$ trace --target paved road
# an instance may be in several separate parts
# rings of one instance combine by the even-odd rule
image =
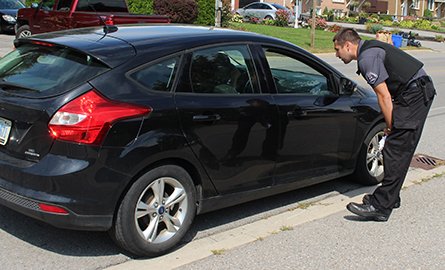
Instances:
[[[408,188],[402,192],[403,206],[392,214],[390,221],[384,223],[359,221],[345,210],[324,218],[304,224],[241,247],[226,251],[221,255],[214,255],[202,260],[177,268],[182,270],[219,269],[247,269],[251,270],[276,269],[422,269],[444,269],[445,255],[444,249],[445,243],[445,226],[443,226],[445,214],[445,196],[445,176]]]

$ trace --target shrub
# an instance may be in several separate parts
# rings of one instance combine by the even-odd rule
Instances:
[[[326,20],[322,18],[318,18],[318,16],[315,21],[315,28],[321,30],[322,30],[326,29],[328,25],[327,24]],[[312,18],[308,19],[308,27],[310,28],[312,25]]]
[[[198,14],[197,18],[195,22],[196,24],[205,25],[214,25],[215,21],[215,2],[213,1],[214,2],[207,0],[197,0],[198,8]]]
[[[329,26],[325,29],[328,31],[336,33],[337,32],[341,29],[341,26],[340,26],[336,24]]]
[[[197,4],[195,0],[154,0],[154,10],[156,14],[165,15],[169,17],[173,23],[192,23],[197,19],[198,11]]]
[[[425,20],[421,19],[416,21],[414,26],[416,29],[431,30],[431,22],[429,20]]]
[[[233,15],[230,20],[231,22],[238,23],[242,23],[244,22],[243,17],[239,14],[233,14]]]
[[[145,1],[137,0],[127,0],[128,6],[130,13],[139,14],[153,14],[153,0],[143,0]]]
[[[383,21],[392,21],[393,19],[394,18],[390,15],[386,14],[382,14],[380,15],[379,16],[380,20]]]
[[[233,15],[231,12],[230,6],[226,5],[223,5],[222,9],[221,20],[221,26],[224,27],[228,27],[230,22]]]
[[[444,38],[445,40],[444,36],[440,35],[435,35],[435,40],[439,42],[444,42]]]
[[[377,32],[382,30],[383,28],[384,27],[380,24],[368,23],[366,25],[366,30],[371,33],[374,34],[378,33]]]
[[[423,15],[426,19],[427,18],[432,19],[433,15],[433,12],[431,10],[427,9],[425,9]]]
[[[393,26],[393,21],[387,20],[383,20],[385,21],[381,21],[381,23],[383,26],[387,26],[388,27]]]
[[[275,20],[271,19],[265,19],[261,22],[265,25],[275,25]]]
[[[276,13],[275,25],[278,26],[287,26],[288,24],[289,18],[290,20],[290,15],[288,11],[284,10],[277,10]]]
[[[399,23],[399,27],[404,28],[413,28],[415,24],[415,21],[409,20],[404,20]]]
[[[250,17],[248,18],[250,23],[257,24],[258,24],[262,21],[258,18],[256,17]]]

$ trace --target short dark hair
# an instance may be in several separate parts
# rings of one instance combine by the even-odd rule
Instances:
[[[352,28],[341,28],[338,33],[334,36],[333,41],[333,42],[337,42],[340,46],[342,46],[348,41],[354,44],[358,44],[361,39],[357,32]]]

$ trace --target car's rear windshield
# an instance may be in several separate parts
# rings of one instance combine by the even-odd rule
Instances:
[[[21,2],[18,0],[0,0],[0,9],[16,9],[25,8],[25,5]]]
[[[54,46],[43,46],[32,44],[25,44],[10,53],[0,60],[0,89],[6,91],[21,95],[32,97],[42,97],[60,94],[82,84],[109,69],[106,65],[97,60],[91,56],[71,49]]]

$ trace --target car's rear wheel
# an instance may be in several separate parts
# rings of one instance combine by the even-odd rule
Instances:
[[[274,20],[274,18],[272,16],[268,15],[263,19],[268,20]]]
[[[109,233],[119,246],[132,253],[139,256],[157,256],[165,253],[178,244],[189,228],[196,213],[195,188],[192,180],[190,176],[183,168],[173,165],[164,165],[151,170],[140,177],[131,187],[123,199],[117,212],[113,226]]]
[[[383,130],[386,126],[385,123],[380,123],[373,128],[368,134],[361,147],[361,149],[358,157],[356,169],[353,178],[355,181],[365,185],[375,185],[381,182],[384,176],[383,157],[381,150],[379,150],[379,141],[383,138],[384,134]]]
[[[16,34],[16,38],[24,38],[28,37],[32,35],[29,25],[21,25],[17,30]]]

